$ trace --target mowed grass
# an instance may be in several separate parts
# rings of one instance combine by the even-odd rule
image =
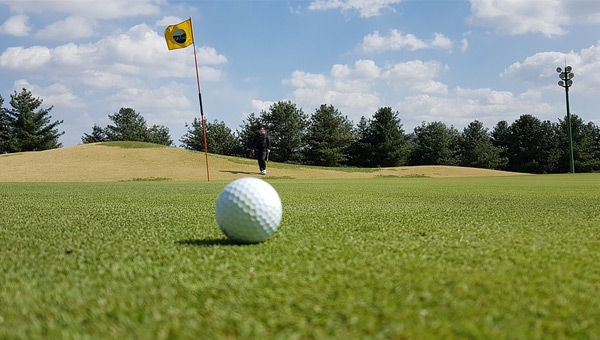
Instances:
[[[157,180],[168,181],[203,181],[207,179],[206,155],[202,152],[191,151],[155,144],[136,142],[107,142],[80,145],[36,152],[28,152],[0,155],[0,182],[105,182]],[[379,177],[462,177],[507,176],[524,175],[518,173],[486,169],[446,166],[409,166],[385,168],[322,167],[269,162],[268,167],[269,179],[365,179]],[[212,181],[229,181],[243,176],[258,175],[258,162],[254,159],[208,154],[208,171]]]
[[[0,289],[0,339],[64,338],[69,339],[186,339],[215,338],[238,339],[442,339],[453,338],[490,339],[600,339],[600,174],[473,178],[380,178],[364,180],[270,180],[281,196],[285,214],[280,230],[262,245],[237,245],[227,242],[215,223],[214,212],[217,195],[228,182],[16,183],[0,183],[0,266],[2,274]]]

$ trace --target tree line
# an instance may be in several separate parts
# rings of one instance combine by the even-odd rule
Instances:
[[[332,105],[321,105],[309,116],[290,101],[279,101],[258,114],[252,113],[242,122],[239,130],[232,131],[223,121],[205,122],[209,152],[219,154],[244,157],[250,157],[254,137],[260,125],[264,125],[272,144],[270,157],[273,161],[326,166],[383,167],[410,165],[453,165],[533,173],[563,173],[569,171],[569,155],[566,118],[557,122],[543,121],[526,113],[513,122],[499,121],[491,131],[478,120],[471,122],[461,131],[440,121],[422,123],[411,132],[404,131],[398,112],[389,107],[381,107],[369,118],[362,117],[356,125]],[[0,96],[0,153],[44,150],[62,146],[57,140],[63,133],[56,128],[64,121],[51,121],[50,108],[40,109],[41,101],[24,88],[21,93],[14,92],[10,97],[10,109],[3,108],[4,99]],[[121,108],[118,112],[108,116],[112,123],[103,128],[95,124],[90,133],[85,133],[81,139],[83,143],[131,140],[167,145],[174,144],[167,127],[159,125],[148,126],[142,115],[131,108]],[[592,122],[587,123],[573,114],[571,120],[576,172],[600,172],[600,128]],[[191,124],[185,123],[187,131],[180,139],[180,147],[191,150],[205,151],[201,120],[196,118]]]
[[[210,152],[228,155],[249,157],[253,139],[260,125],[264,125],[272,143],[270,159],[275,161],[327,166],[386,167],[409,165],[441,165],[462,166],[533,173],[569,173],[569,160],[566,118],[557,122],[543,121],[526,113],[510,124],[506,121],[501,121],[490,131],[478,119],[470,123],[461,131],[438,121],[420,124],[410,134],[404,131],[398,112],[389,107],[379,108],[370,119],[362,117],[356,126],[332,105],[322,105],[309,117],[293,103],[280,101],[274,104],[266,111],[261,111],[259,115],[252,113],[243,122],[239,130],[232,131],[222,121],[206,122],[208,148]],[[576,115],[572,115],[571,120],[574,149],[575,167],[577,172],[591,172],[600,171],[600,128],[592,122],[586,123]],[[181,139],[181,146],[187,149],[204,151],[201,120],[195,119]]]

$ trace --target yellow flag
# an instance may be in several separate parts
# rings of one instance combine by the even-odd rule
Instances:
[[[167,44],[169,50],[184,48],[188,46],[194,42],[193,35],[192,27],[191,18],[187,20],[175,25],[169,25],[166,29],[164,33]]]

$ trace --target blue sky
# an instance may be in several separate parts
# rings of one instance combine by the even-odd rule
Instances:
[[[184,1],[164,0],[0,0],[0,94],[7,100],[10,94],[25,88],[44,99],[43,107],[53,106],[52,119],[63,120],[61,142],[66,146],[79,144],[81,136],[96,124],[104,126],[110,123],[108,116],[123,107],[131,107],[144,116],[148,123],[168,126],[176,145],[186,130],[184,125],[199,116],[193,48],[168,51],[163,35],[165,27],[192,17],[194,28],[205,116],[208,121],[223,121],[233,130],[238,129],[247,115],[265,110],[275,101],[291,100],[310,116],[320,104],[332,104],[356,124],[362,116],[370,117],[379,107],[388,106],[399,112],[406,133],[422,122],[440,121],[460,129],[476,119],[491,129],[501,120],[513,121],[523,114],[531,114],[543,120],[557,121],[565,116],[564,89],[557,85],[556,67],[564,65],[565,57],[575,73],[574,84],[570,91],[571,112],[600,125],[600,2],[596,0],[345,0],[265,1],[243,0]]]

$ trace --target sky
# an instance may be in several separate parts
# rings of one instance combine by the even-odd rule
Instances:
[[[390,107],[398,113],[407,134],[424,122],[440,121],[461,130],[475,119],[491,130],[501,119],[511,123],[524,113],[555,122],[566,117],[565,90],[558,85],[557,67],[572,66],[575,76],[569,94],[571,112],[588,122],[600,123],[600,1],[594,0],[249,0],[0,0],[0,92],[8,108],[9,95],[24,88],[43,99],[42,108],[52,107],[52,120],[62,120],[60,141],[65,147],[80,144],[83,133],[91,133],[94,123],[103,127],[112,123],[108,117],[123,107],[133,108],[145,118],[149,126],[156,124],[168,127],[176,147],[187,130],[185,126],[200,116],[193,46],[169,51],[164,38],[165,27],[192,18],[204,113],[207,122],[222,121],[235,132],[250,113],[258,114],[277,101],[292,101],[309,116],[322,104],[332,105],[356,124],[362,116],[369,118],[381,107]]]

